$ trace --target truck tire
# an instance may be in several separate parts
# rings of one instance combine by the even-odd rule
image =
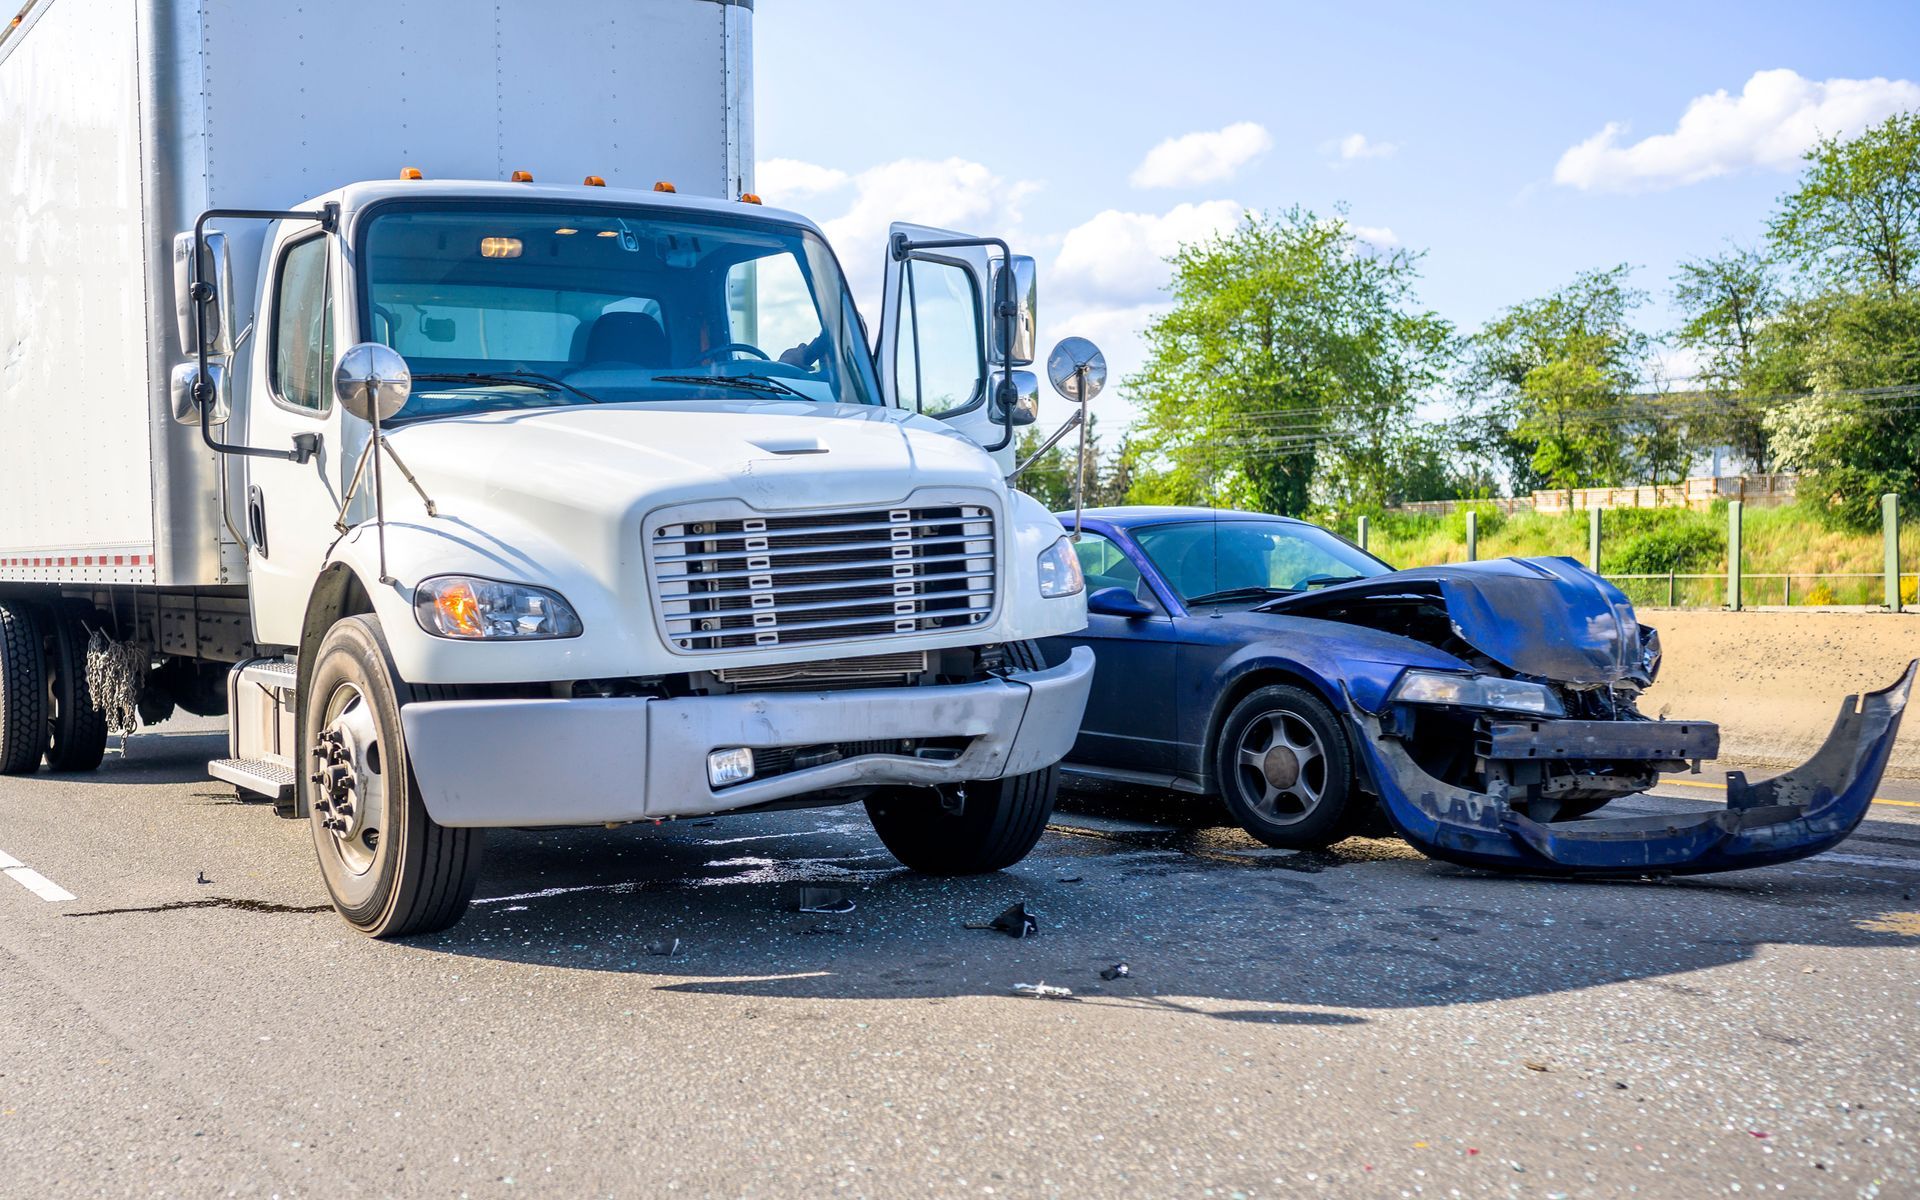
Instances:
[[[44,658],[41,612],[34,604],[17,601],[0,602],[0,775],[29,774],[36,771],[49,744],[47,673]]]
[[[432,698],[435,689],[411,686],[398,678],[377,618],[353,615],[333,625],[318,649],[300,713],[303,760],[296,766],[296,785],[304,790],[318,863],[337,911],[355,930],[385,939],[448,929],[464,915],[479,875],[484,837],[482,830],[441,827],[427,814],[406,750],[399,707],[410,700]]]
[[[107,713],[95,700],[89,686],[86,666],[88,634],[78,607],[62,606],[51,609],[48,614],[53,630],[48,666],[53,707],[50,717],[50,739],[46,762],[51,770],[65,772],[87,772],[100,767],[108,741]]]
[[[1224,720],[1216,744],[1216,776],[1221,797],[1235,820],[1252,836],[1270,846],[1289,849],[1321,849],[1348,836],[1347,807],[1355,792],[1351,751],[1343,723],[1325,703],[1304,689],[1289,685],[1271,685],[1257,689],[1239,702]]]
[[[866,810],[881,841],[896,858],[912,870],[931,875],[970,875],[998,871],[1021,861],[1038,842],[1052,814],[1059,776],[1057,763],[1042,770],[1008,778],[967,782],[958,813],[943,805],[934,788],[892,787],[881,789],[866,801]],[[1028,642],[1008,646],[1008,660],[1023,670],[1040,670],[1046,665],[1037,648]]]

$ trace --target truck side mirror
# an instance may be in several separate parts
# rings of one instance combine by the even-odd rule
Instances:
[[[1016,312],[1012,345],[1008,346],[1003,323],[997,320],[990,323],[993,330],[993,361],[999,365],[1026,366],[1034,363],[1037,346],[1037,276],[1035,259],[1023,255],[995,261],[993,295],[997,297],[1007,294],[1002,288],[1009,283]],[[1011,280],[1002,279],[1010,269]]]
[[[194,395],[199,369],[195,361],[175,365],[170,372],[170,387],[172,415],[176,422],[191,425],[200,424],[201,414]],[[230,405],[225,366],[216,362],[208,362],[208,377],[212,391],[211,407],[207,415],[208,424],[224,424],[230,418]]]
[[[1039,385],[1037,376],[1030,371],[1016,370],[1011,373],[1011,380],[996,381],[993,419],[997,422],[1003,421],[1017,427],[1031,425],[1038,419]],[[1008,413],[1008,396],[1012,397],[1010,419]]]
[[[405,358],[392,348],[377,342],[365,342],[350,347],[339,357],[333,379],[336,398],[348,413],[377,427],[398,413],[410,398],[411,374]]]
[[[212,287],[213,295],[204,313],[206,349],[210,355],[226,356],[233,350],[232,325],[234,288],[231,259],[225,235],[217,230],[205,233],[206,252],[201,262],[201,280]],[[175,235],[173,253],[173,286],[177,331],[182,354],[189,358],[196,357],[199,349],[194,340],[196,302],[192,294],[192,264],[195,236],[189,231]]]

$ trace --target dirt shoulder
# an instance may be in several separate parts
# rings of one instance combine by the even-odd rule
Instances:
[[[1647,611],[1642,619],[1660,629],[1665,658],[1659,681],[1643,698],[1640,708],[1649,715],[1715,720],[1722,728],[1723,758],[1773,766],[1794,766],[1810,755],[1827,735],[1844,696],[1883,687],[1896,679],[1909,660],[1920,657],[1920,614],[1804,612]],[[1920,779],[1920,726],[1910,717],[1901,732],[1887,771],[1890,776]]]

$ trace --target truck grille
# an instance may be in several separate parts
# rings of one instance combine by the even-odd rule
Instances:
[[[765,516],[742,509],[718,517],[686,509],[650,521],[649,565],[656,607],[668,644],[680,652],[699,653],[782,646],[851,643],[959,629],[988,623],[994,609],[996,569],[995,527],[992,510],[981,504],[955,503]]]

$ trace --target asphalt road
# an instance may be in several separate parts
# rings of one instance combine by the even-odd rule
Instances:
[[[304,827],[200,777],[221,738],[178,726],[140,738],[96,775],[0,780],[0,850],[22,865],[0,881],[0,1195],[466,1195],[1479,1196],[1920,1196],[1920,789],[1889,784],[1865,827],[1834,854],[1778,868],[1672,883],[1552,883],[1485,876],[1424,860],[1394,841],[1352,841],[1322,855],[1263,851],[1198,806],[1084,797],[1018,869],[973,881],[929,881],[898,870],[853,809],[614,830],[496,835],[473,912],[451,933],[396,945],[361,939],[327,910]],[[1040,917],[1033,940],[964,928],[1019,900]],[[795,913],[799,884],[841,886],[858,907],[842,917]],[[1643,806],[1701,804],[1710,790],[1675,787]],[[1071,987],[1072,1000],[1019,998],[1013,984]],[[1103,982],[1099,970],[1121,960],[1132,976]]]

